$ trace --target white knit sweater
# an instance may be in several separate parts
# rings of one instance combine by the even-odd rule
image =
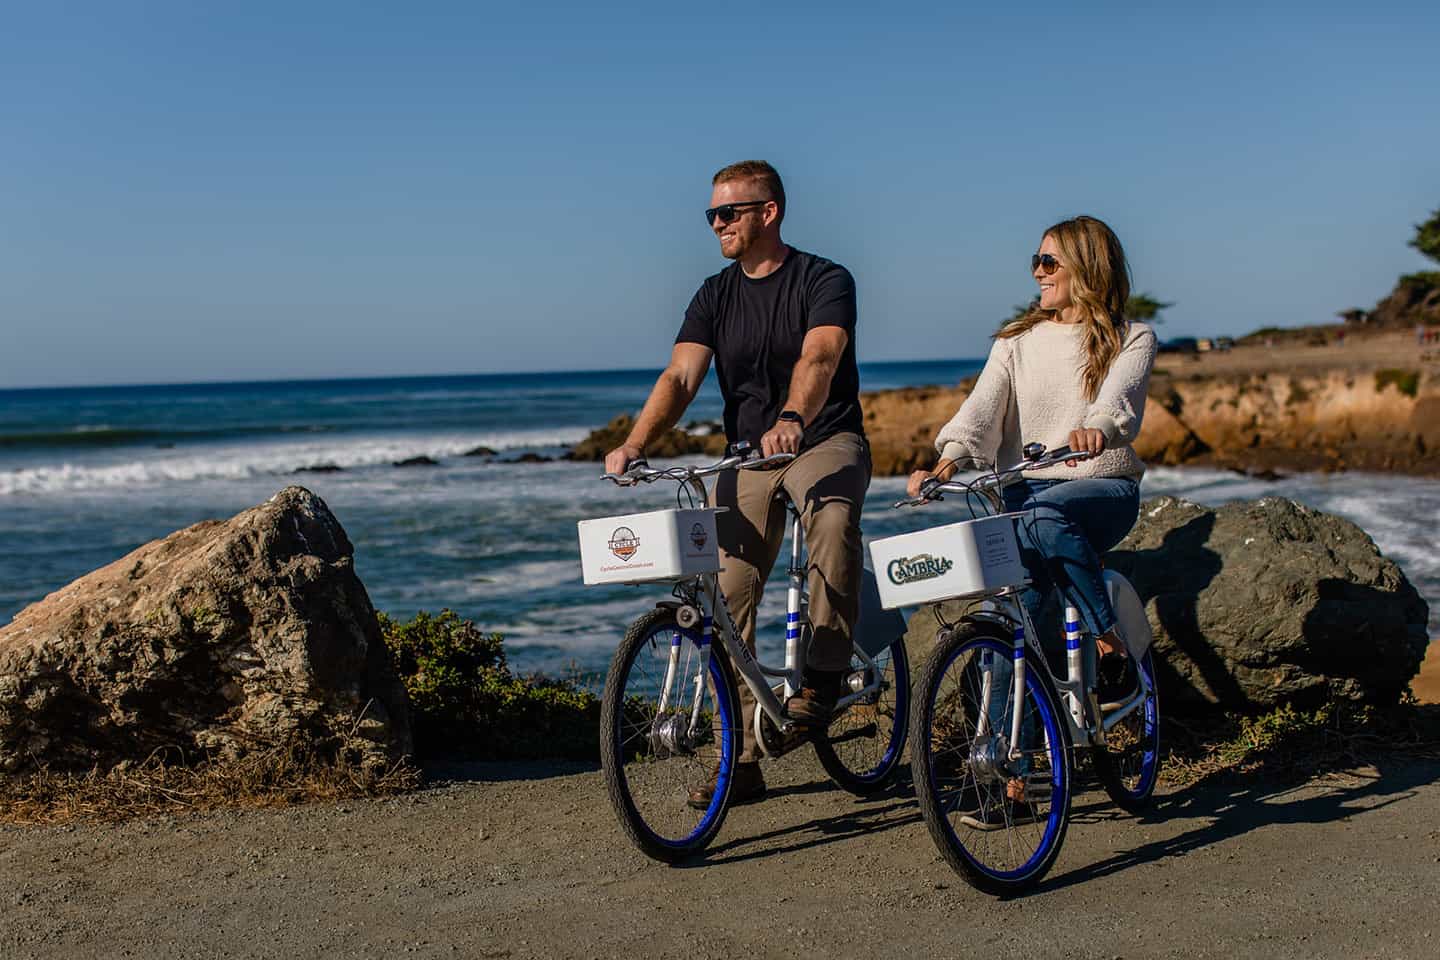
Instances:
[[[975,458],[986,464],[1008,466],[1021,462],[1023,443],[1042,442],[1049,449],[1067,444],[1070,432],[1081,427],[1099,429],[1106,437],[1106,449],[1097,457],[1071,468],[1062,464],[1025,473],[1036,478],[1071,479],[1082,477],[1140,477],[1146,468],[1130,446],[1140,430],[1149,379],[1158,346],[1150,325],[1133,321],[1094,402],[1086,402],[1083,382],[1085,360],[1082,325],[1043,321],[1018,337],[996,339],[977,383],[954,417],[939,432],[935,445],[945,459]]]

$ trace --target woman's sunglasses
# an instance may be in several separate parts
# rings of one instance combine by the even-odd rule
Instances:
[[[1045,275],[1051,275],[1059,268],[1061,264],[1054,256],[1047,254],[1036,254],[1031,256],[1031,270],[1032,274],[1038,268],[1042,270]]]
[[[726,204],[713,208],[706,208],[705,213],[707,223],[713,225],[718,218],[722,225],[727,225],[735,221],[741,215],[738,211],[743,208],[763,205],[771,201],[765,200],[758,200]]]

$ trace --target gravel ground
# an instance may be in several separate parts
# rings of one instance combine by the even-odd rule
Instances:
[[[734,809],[707,857],[679,869],[653,863],[629,847],[612,818],[599,771],[569,764],[479,765],[446,771],[453,779],[417,793],[387,800],[153,819],[114,826],[0,827],[0,957],[34,957],[569,957],[882,956],[919,950],[925,955],[1096,956],[1424,957],[1440,955],[1440,761],[1407,761],[1288,787],[1236,780],[1170,792],[1142,820],[1123,816],[1096,791],[1079,795],[1065,849],[1045,883],[1030,896],[1002,903],[971,889],[938,858],[906,784],[879,799],[858,800],[831,787],[808,752],[769,766],[771,794],[763,803]]]

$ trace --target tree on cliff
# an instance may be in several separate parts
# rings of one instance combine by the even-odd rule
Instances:
[[[1416,234],[1408,244],[1433,261],[1440,262],[1440,208],[1432,213],[1428,220],[1415,226]]]
[[[1126,317],[1131,320],[1158,323],[1164,321],[1157,315],[1163,310],[1176,304],[1172,302],[1162,302],[1146,293],[1139,293],[1129,297],[1126,304],[1125,311]]]
[[[1172,302],[1162,302],[1146,293],[1139,293],[1130,296],[1126,303],[1125,314],[1128,319],[1158,324],[1164,320],[1157,315],[1163,310],[1176,304]],[[1039,304],[1039,296],[1033,298],[1029,303],[1015,306],[1009,320],[1019,319]]]

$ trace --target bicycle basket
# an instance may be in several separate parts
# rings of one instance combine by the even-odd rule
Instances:
[[[882,604],[886,609],[994,592],[1003,587],[1024,583],[1028,577],[1020,559],[1015,530],[1016,514],[1000,514],[872,541],[870,547]]]
[[[626,584],[685,579],[701,574],[716,572],[720,567],[715,521],[716,509],[673,509],[578,521],[583,581],[588,585],[621,583]]]

